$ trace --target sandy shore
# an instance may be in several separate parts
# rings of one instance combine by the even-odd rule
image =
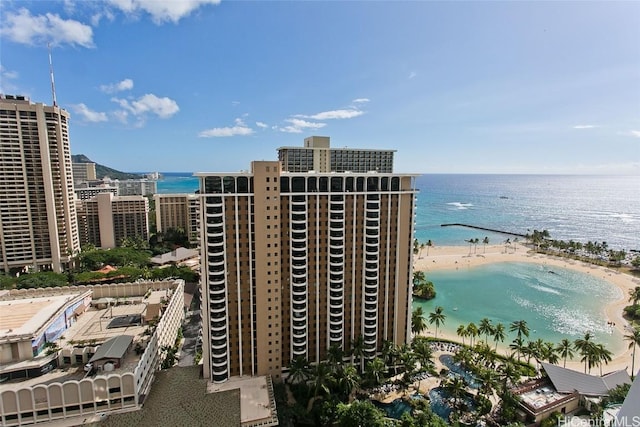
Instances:
[[[606,311],[608,318],[623,335],[629,333],[625,329],[629,323],[622,317],[624,307],[628,304],[629,291],[640,285],[640,280],[632,276],[609,269],[573,260],[533,253],[530,253],[526,247],[520,244],[512,244],[507,247],[503,245],[478,245],[476,249],[465,246],[437,246],[423,249],[420,254],[415,257],[414,268],[419,271],[423,271],[428,275],[429,271],[469,268],[486,264],[502,262],[527,262],[567,268],[603,279],[620,289],[621,297],[607,306]],[[603,367],[603,373],[626,368],[631,374],[631,350],[626,350],[621,353],[615,354],[613,360],[607,365]],[[584,365],[577,356],[575,361],[567,361],[567,367],[583,371]],[[460,342],[459,336],[449,334],[448,336],[439,331],[437,335]],[[636,371],[639,367],[640,357],[636,356]],[[502,348],[498,347],[500,352],[505,353],[507,345]],[[592,369],[592,374],[599,374],[599,369]],[[427,331],[425,335],[432,336],[433,331]],[[624,341],[624,348],[628,347],[628,342]]]

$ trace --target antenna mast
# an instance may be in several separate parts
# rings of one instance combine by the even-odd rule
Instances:
[[[51,44],[49,42],[48,45],[49,63],[51,86],[53,102],[53,106],[56,107],[57,105],[56,94],[55,89],[54,74],[52,62]]]

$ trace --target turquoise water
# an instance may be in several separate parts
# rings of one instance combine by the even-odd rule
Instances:
[[[619,298],[621,294],[617,288],[602,279],[568,269],[527,263],[499,263],[457,270],[429,272],[428,279],[434,282],[437,294],[434,300],[424,302],[414,301],[414,307],[421,306],[427,315],[437,306],[443,306],[446,317],[443,329],[455,336],[457,327],[472,322],[478,325],[482,318],[487,317],[495,324],[503,323],[507,330],[506,346],[515,338],[515,334],[508,332],[508,325],[515,320],[526,320],[530,330],[530,339],[535,340],[539,338],[557,343],[564,338],[572,340],[582,337],[587,332],[593,333],[596,341],[604,344],[614,353],[622,350],[624,344],[621,334],[608,326],[604,309],[607,304]],[[428,329],[433,333],[434,325]]]

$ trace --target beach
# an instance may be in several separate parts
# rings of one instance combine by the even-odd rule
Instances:
[[[640,280],[632,276],[608,268],[569,259],[534,253],[522,244],[514,243],[508,245],[480,245],[476,248],[465,246],[434,246],[422,249],[419,254],[414,256],[414,270],[419,271],[424,271],[428,277],[429,271],[467,269],[486,264],[506,262],[533,263],[549,266],[555,266],[577,271],[603,279],[621,291],[621,297],[615,301],[607,305],[605,309],[607,320],[614,323],[616,328],[623,334],[628,334],[628,323],[622,316],[624,307],[628,305],[629,291],[640,285]],[[623,352],[614,353],[613,360],[603,367],[603,373],[625,369],[631,374],[631,352],[625,340]],[[584,363],[580,362],[580,357],[576,355],[573,361],[567,361],[567,368],[584,371]],[[454,334],[448,334],[439,330],[437,336],[461,342],[461,338]],[[504,354],[509,352],[507,342],[498,347],[498,351]],[[423,334],[427,336],[433,336],[433,332],[430,328]],[[594,368],[590,373],[598,374],[600,369]],[[637,355],[636,370],[640,364]]]

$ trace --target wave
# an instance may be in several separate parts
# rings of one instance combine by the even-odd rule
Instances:
[[[452,206],[459,210],[464,210],[474,206],[474,205],[470,203],[454,202],[450,202],[445,204]]]
[[[556,290],[555,289],[540,285],[537,285],[533,284],[535,285],[530,285],[530,287],[538,290],[543,292],[558,295],[562,295],[562,293]]]

